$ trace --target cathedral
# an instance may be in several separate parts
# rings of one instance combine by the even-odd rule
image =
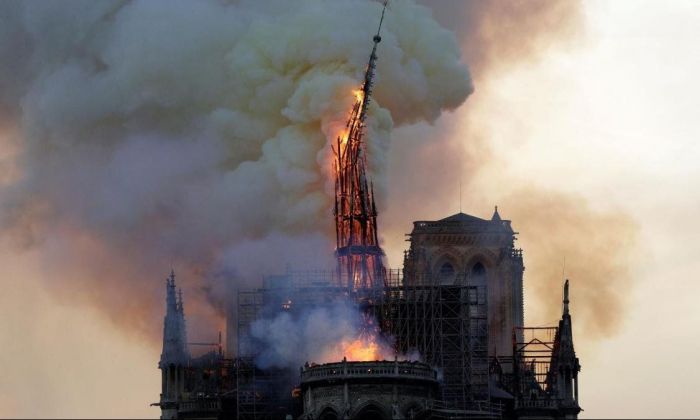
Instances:
[[[314,419],[369,418],[390,419],[445,418],[537,418],[560,419],[576,418],[580,410],[578,399],[578,376],[580,365],[574,349],[568,280],[564,283],[561,320],[550,327],[527,328],[523,321],[523,251],[514,247],[515,235],[509,220],[503,220],[497,209],[489,219],[459,213],[437,221],[415,221],[402,270],[388,270],[383,288],[354,291],[333,272],[293,272],[267,277],[262,288],[240,291],[237,305],[238,347],[224,352],[220,343],[212,351],[194,359],[188,351],[182,296],[177,294],[174,273],[166,280],[166,314],[164,324],[163,349],[159,365],[163,387],[159,404],[163,418],[260,419],[291,418]],[[292,314],[306,306],[323,306],[340,294],[361,303],[362,310],[371,313],[386,334],[394,338],[397,355],[412,350],[420,354],[418,360],[355,361],[339,360],[334,364],[299,366],[301,372],[257,368],[255,340],[248,333],[251,323],[272,308]]]
[[[578,374],[581,366],[574,350],[568,280],[564,282],[561,320],[549,327],[526,327],[524,315],[523,251],[515,247],[516,235],[509,220],[502,219],[497,207],[489,219],[460,213],[434,221],[414,221],[402,269],[387,269],[380,246],[374,192],[366,174],[365,121],[373,83],[383,13],[364,76],[345,130],[333,145],[335,186],[333,213],[336,225],[336,271],[291,271],[267,276],[260,287],[240,291],[229,309],[235,328],[236,348],[223,349],[222,343],[210,343],[211,351],[193,358],[189,346],[208,343],[188,343],[182,294],[176,292],[175,273],[166,280],[166,308],[161,359],[162,387],[159,403],[162,419],[446,419],[497,418],[516,419],[574,419],[581,410],[578,399]],[[281,316],[290,321],[302,319],[310,309],[331,308],[341,305],[350,305],[361,320],[358,331],[360,342],[371,350],[377,339],[391,344],[390,354],[371,351],[355,355],[340,353],[335,360],[310,360],[292,367],[261,362],[261,356],[269,345],[253,328]],[[287,333],[302,335],[301,329]]]

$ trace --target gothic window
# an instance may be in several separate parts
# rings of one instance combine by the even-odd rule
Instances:
[[[473,276],[485,276],[486,272],[485,268],[482,263],[478,262],[473,266],[471,271]]]
[[[482,263],[476,262],[470,271],[470,283],[474,285],[486,285],[486,270]]]
[[[440,268],[439,273],[439,280],[440,284],[453,284],[455,276],[455,270],[453,266],[450,262],[444,262]]]

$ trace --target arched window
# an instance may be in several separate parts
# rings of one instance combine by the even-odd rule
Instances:
[[[439,283],[445,285],[454,283],[455,274],[455,270],[453,266],[450,262],[446,262],[441,265],[439,272]]]
[[[486,270],[484,266],[481,262],[477,262],[477,263],[473,265],[470,271],[470,283],[474,285],[482,285],[486,284]]]

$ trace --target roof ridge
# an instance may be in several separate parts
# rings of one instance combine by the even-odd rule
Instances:
[[[484,219],[474,216],[461,212],[455,214],[442,219],[438,220],[438,222],[449,222],[453,221],[466,222],[488,222],[488,220]]]

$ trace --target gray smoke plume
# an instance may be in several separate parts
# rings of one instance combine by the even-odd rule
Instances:
[[[48,286],[62,299],[99,306],[119,324],[157,337],[164,275],[174,265],[184,286],[190,330],[212,330],[213,319],[221,326],[221,312],[238,284],[257,282],[260,274],[283,270],[287,265],[321,267],[331,264],[333,238],[330,208],[332,191],[329,141],[343,124],[364,71],[382,6],[372,1],[195,1],[73,1],[63,2],[0,2],[0,138],[4,144],[0,164],[2,228],[15,245],[40,248]],[[391,127],[419,121],[434,121],[444,110],[458,107],[473,89],[454,36],[435,22],[427,8],[399,0],[390,6],[382,32],[375,90],[368,123],[370,170],[377,188],[378,203],[384,203],[386,158]]]
[[[393,360],[395,356],[405,360],[406,356],[395,355],[392,341],[368,325],[364,316],[356,305],[341,299],[331,304],[302,308],[300,313],[294,315],[289,312],[276,310],[271,312],[272,316],[259,318],[251,325],[250,334],[255,344],[254,350],[261,349],[255,363],[262,368],[272,367],[296,369],[305,363],[327,363],[341,360],[346,357],[348,361],[377,360]],[[417,354],[412,356],[414,361],[418,358]]]
[[[637,240],[639,227],[633,216],[619,209],[596,205],[572,190],[551,190],[547,181],[526,173],[518,177],[490,179],[481,173],[511,165],[492,143],[499,129],[529,116],[527,112],[518,112],[520,98],[503,99],[494,93],[506,77],[550,55],[575,50],[586,42],[586,22],[583,2],[574,1],[530,0],[526,2],[466,0],[455,2],[418,1],[431,7],[437,21],[455,32],[477,88],[473,98],[456,112],[445,116],[434,127],[423,124],[397,128],[392,135],[402,139],[402,147],[391,148],[388,176],[391,187],[386,210],[381,216],[380,225],[396,262],[400,260],[404,234],[410,229],[412,220],[441,218],[458,210],[460,188],[463,192],[463,211],[488,218],[497,203],[502,217],[512,219],[514,228],[520,232],[519,241],[525,252],[526,323],[530,325],[551,324],[560,316],[563,259],[566,258],[566,274],[572,281],[573,308],[576,314],[575,328],[591,342],[618,333],[628,308],[630,295],[636,284],[632,268],[639,252]],[[528,142],[528,133],[524,131],[506,140],[516,148]],[[537,93],[546,97],[550,92],[543,86]],[[538,122],[546,124],[544,115]],[[504,103],[512,106],[502,110]]]

